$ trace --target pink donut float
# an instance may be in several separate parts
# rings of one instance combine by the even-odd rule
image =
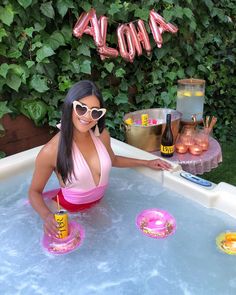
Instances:
[[[69,233],[68,237],[61,239],[57,238],[54,236],[50,236],[46,234],[43,235],[42,241],[42,245],[44,249],[50,253],[55,254],[66,254],[71,252],[78,248],[82,243],[85,234],[83,229],[81,225],[80,225],[75,221],[71,221],[69,224]]]
[[[170,214],[167,211],[155,208],[151,208],[143,211],[138,215],[136,219],[136,223],[137,227],[141,230],[143,234],[153,238],[160,239],[165,238],[174,233],[176,229],[176,222],[174,217]]]

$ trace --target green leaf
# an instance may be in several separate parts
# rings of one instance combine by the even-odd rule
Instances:
[[[36,56],[37,54],[36,61],[39,62],[40,62],[47,57],[52,56],[54,53],[55,55],[55,53],[52,48],[46,45],[43,46],[43,47],[38,50],[37,49]]]
[[[88,11],[92,8],[92,5],[87,2],[89,1],[85,1],[80,4],[83,9],[83,10],[87,12]]]
[[[209,9],[211,12],[211,10],[214,6],[213,2],[210,0],[204,0],[205,3]]]
[[[36,125],[39,125],[40,121],[44,118],[47,112],[47,105],[42,101],[33,101],[27,105],[27,108],[30,118],[33,119]]]
[[[3,37],[7,36],[6,30],[4,28],[0,28],[0,42],[1,42]]]
[[[89,47],[83,43],[80,45],[79,44],[77,51],[79,56],[80,55],[88,56],[90,57],[91,55]]]
[[[7,76],[6,83],[8,86],[18,92],[18,90],[21,84],[21,79],[18,75],[11,73],[10,72]]]
[[[31,51],[33,51],[37,48],[41,48],[43,44],[41,42],[37,41],[36,42],[32,44],[31,49]]]
[[[184,8],[183,10],[183,14],[189,18],[190,20],[193,16],[192,10],[188,8]]]
[[[148,21],[150,11],[149,13],[149,9],[145,8],[141,7],[143,8],[139,8],[135,10],[135,14],[133,15],[137,18],[139,18],[143,20]]]
[[[182,7],[181,7],[178,5],[177,4],[173,10],[174,10],[174,15],[178,18],[182,19],[183,15],[183,11]]]
[[[61,46],[64,46],[65,45],[65,41],[63,36],[62,33],[55,31],[50,37],[47,41],[49,47],[50,47],[54,50],[55,50]]]
[[[73,1],[71,0],[58,0],[56,6],[59,13],[62,17],[63,18],[67,12],[69,8],[74,8]]]
[[[141,83],[143,81],[144,77],[144,72],[139,68],[135,73],[135,75],[139,83]]]
[[[174,10],[169,10],[165,9],[162,14],[163,14],[163,16],[166,22],[172,21],[171,20],[172,18],[175,13],[174,14]]]
[[[17,0],[18,3],[25,9],[32,4],[32,0]]]
[[[72,67],[72,72],[75,73],[80,73],[80,61],[78,60],[74,60],[72,63],[73,69]]]
[[[30,68],[36,63],[33,61],[26,61],[26,64],[28,68]]]
[[[9,70],[10,70],[20,78],[22,79],[20,80],[24,83],[26,83],[26,79],[28,76],[28,70],[27,73],[23,66],[15,64],[10,64],[9,66]]]
[[[165,108],[166,107],[168,107],[171,101],[170,96],[167,92],[165,92],[165,91],[161,93],[161,99],[163,100]]]
[[[71,88],[72,84],[72,83],[69,77],[67,76],[60,76],[58,77],[59,83],[59,90],[63,92],[64,92],[69,89]]]
[[[111,4],[109,10],[108,9],[108,14],[112,15],[112,16],[117,13],[120,12],[121,8],[123,8],[123,6],[124,5],[120,4],[120,1],[116,1],[116,2]]]
[[[6,78],[9,68],[9,65],[7,63],[3,63],[0,67],[0,75],[4,78]]]
[[[122,68],[120,68],[116,70],[115,75],[117,77],[122,77],[120,78],[124,77],[125,73],[126,73],[124,69]]]
[[[65,42],[67,43],[71,42],[72,38],[72,30],[70,26],[66,25],[64,25],[61,30],[61,32],[63,35]]]
[[[102,95],[105,102],[106,101],[114,98],[113,97],[113,96],[110,90],[109,90],[106,89],[102,91]]]
[[[116,104],[119,105],[124,103],[128,103],[128,97],[126,93],[121,93],[117,95],[115,99]]]
[[[114,67],[115,66],[113,62],[107,63],[106,61],[104,65],[104,66],[109,73],[111,73]]]
[[[11,5],[7,5],[4,7],[0,6],[0,20],[5,24],[9,26],[12,24],[14,17],[14,12]]]
[[[80,70],[81,72],[87,74],[91,74],[91,61],[89,60],[85,60],[81,65]]]
[[[170,72],[166,74],[166,77],[170,79],[172,81],[174,81],[176,77],[176,72]]]
[[[6,157],[6,153],[5,153],[2,151],[0,151],[0,159]],[[1,128],[1,123],[0,126]]]
[[[23,53],[19,50],[15,48],[10,48],[10,49],[7,53],[7,57],[16,59],[20,57],[22,54]]]
[[[44,77],[40,75],[33,75],[33,76],[30,83],[31,87],[37,91],[41,93],[43,93],[47,91],[48,89],[49,91],[49,89],[47,85],[47,81],[46,77]]]
[[[29,28],[25,28],[24,31],[28,36],[32,38],[32,35],[35,30],[33,27],[27,27]]]
[[[52,5],[52,1],[49,1],[49,2],[41,4],[40,9],[40,10],[45,16],[50,18],[53,19],[54,19],[55,15],[55,13]]]
[[[0,118],[2,118],[5,114],[13,112],[7,107],[7,101],[0,101]]]

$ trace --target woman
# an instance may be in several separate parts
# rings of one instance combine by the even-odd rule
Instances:
[[[106,111],[101,94],[95,84],[90,81],[85,80],[77,83],[69,90],[64,103],[61,122],[60,132],[51,139],[41,150],[36,158],[35,169],[29,191],[29,199],[32,206],[37,212],[43,220],[45,232],[52,235],[56,235],[58,231],[54,216],[44,201],[42,193],[44,188],[52,173],[55,172],[58,178],[61,188],[57,195],[61,206],[68,211],[75,212],[87,207],[100,200],[104,195],[108,182],[111,166],[118,167],[131,167],[144,166],[156,169],[169,169],[171,165],[159,159],[151,160],[143,160],[116,156],[113,152],[110,143],[110,137],[108,132],[105,128],[105,113]]]

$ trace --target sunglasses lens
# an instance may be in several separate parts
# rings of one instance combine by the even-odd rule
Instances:
[[[86,114],[87,110],[86,106],[84,106],[77,104],[76,107],[76,112],[78,116],[82,116]]]
[[[104,111],[100,110],[93,109],[91,113],[91,115],[94,120],[98,120],[99,118],[103,116],[103,112]]]

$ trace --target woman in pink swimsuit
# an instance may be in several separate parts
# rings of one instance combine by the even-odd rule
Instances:
[[[111,148],[109,134],[105,127],[105,113],[106,111],[101,94],[95,84],[90,81],[85,80],[77,83],[70,89],[66,97],[63,107],[60,132],[56,135],[42,148],[37,157],[35,163],[35,169],[29,191],[29,199],[32,206],[44,221],[44,228],[47,233],[57,235],[57,229],[53,214],[45,203],[43,190],[52,173],[55,172],[58,178],[60,184],[60,188],[50,192],[54,200],[58,195],[60,205],[67,210],[73,212],[86,208],[97,202],[104,196],[108,183],[111,166],[118,167],[129,167],[146,166],[155,169],[169,169],[171,165],[159,159],[151,160],[143,160],[124,157],[115,155]]]

